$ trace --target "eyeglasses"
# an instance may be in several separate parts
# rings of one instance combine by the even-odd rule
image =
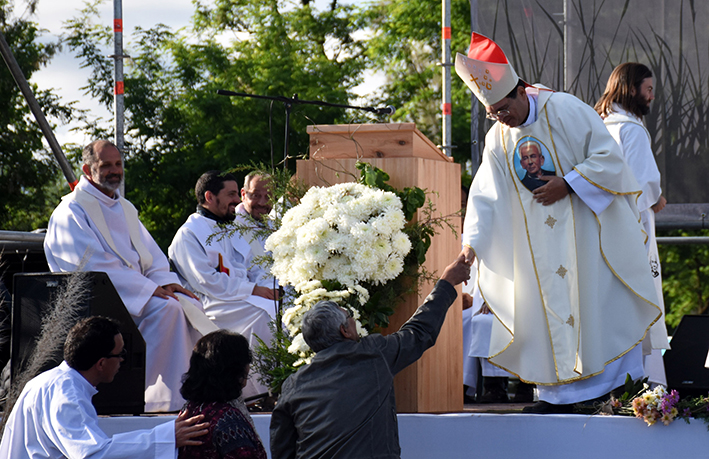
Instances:
[[[250,199],[255,201],[268,200],[270,196],[266,193],[261,193],[245,192],[246,196]]]
[[[126,355],[127,357],[127,352],[125,348],[124,348],[117,354],[109,354],[104,357],[107,358],[116,358],[125,359]]]
[[[486,113],[486,118],[491,120],[495,120],[497,121],[509,115],[511,111],[507,110],[501,110],[495,113]]]

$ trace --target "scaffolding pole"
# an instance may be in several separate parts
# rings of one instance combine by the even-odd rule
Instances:
[[[450,44],[451,40],[451,17],[450,0],[442,0],[442,87],[442,144],[440,147],[448,157],[452,156],[452,107],[451,84],[451,48]]]
[[[122,0],[114,0],[114,18],[113,22],[114,40],[114,54],[111,56],[114,60],[114,110],[115,144],[121,154],[122,163],[125,164],[124,113],[125,109],[124,92],[124,78],[123,61],[124,57],[123,48],[123,25]],[[121,182],[120,192],[123,196],[125,192],[125,180]]]

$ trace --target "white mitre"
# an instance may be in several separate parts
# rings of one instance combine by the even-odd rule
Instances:
[[[457,73],[485,107],[493,106],[507,96],[518,84],[519,78],[500,47],[495,42],[480,34],[473,32],[467,57],[457,52],[455,67]]]

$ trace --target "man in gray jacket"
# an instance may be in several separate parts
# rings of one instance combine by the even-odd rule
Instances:
[[[420,357],[426,350],[434,345],[448,309],[457,296],[454,286],[468,279],[470,268],[461,256],[446,268],[433,290],[416,312],[398,331],[390,335],[373,334],[358,340],[354,319],[342,308],[330,301],[323,301],[314,306],[303,318],[302,330],[305,341],[317,353],[310,363],[286,380],[271,419],[270,432],[270,445],[273,459],[294,458],[400,458],[400,451],[393,382],[395,375]]]

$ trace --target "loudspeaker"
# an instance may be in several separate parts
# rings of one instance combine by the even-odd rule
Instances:
[[[112,383],[99,385],[98,390],[92,401],[99,414],[141,414],[144,410],[145,372],[145,341],[123,303],[106,273],[100,272],[88,272],[88,294],[85,301],[79,305],[79,319],[96,315],[112,318],[119,322],[127,355],[117,375]],[[41,330],[42,319],[46,316],[61,287],[65,285],[72,273],[23,273],[14,275],[14,290],[12,316],[11,367],[13,381],[25,367],[29,356],[36,346]],[[42,371],[55,367],[64,359],[61,350]],[[61,338],[63,346],[66,335]]]
[[[709,315],[684,315],[674,334],[670,343],[672,349],[665,351],[664,359],[668,388],[677,390],[681,396],[693,396],[706,395],[709,391],[709,368],[705,368],[705,364],[709,350]]]

